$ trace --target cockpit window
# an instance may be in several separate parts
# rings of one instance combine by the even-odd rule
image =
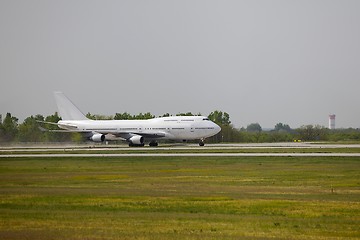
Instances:
[[[209,118],[203,118],[203,120],[207,121],[211,121],[210,120]]]

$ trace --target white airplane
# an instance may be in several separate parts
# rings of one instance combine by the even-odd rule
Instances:
[[[204,147],[204,139],[213,136],[222,130],[219,126],[204,116],[176,116],[156,118],[145,120],[90,120],[61,92],[54,92],[55,98],[59,112],[62,119],[55,124],[60,128],[68,132],[79,132],[84,134],[89,139],[95,142],[102,142],[106,140],[122,139],[129,142],[129,146],[144,146],[145,140],[151,146],[158,146],[157,140],[164,139],[183,141],[200,139],[199,145]]]

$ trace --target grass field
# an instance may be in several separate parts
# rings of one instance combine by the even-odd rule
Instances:
[[[360,157],[182,157],[163,157],[79,158],[0,158],[0,239],[251,239],[360,239]]]

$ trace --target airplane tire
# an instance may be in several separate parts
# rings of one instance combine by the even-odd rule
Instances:
[[[150,142],[149,145],[151,147],[157,147],[158,145],[158,143],[156,142]]]
[[[144,143],[140,144],[137,144],[129,143],[129,147],[143,147],[144,145]]]
[[[204,146],[205,145],[204,141],[200,141],[199,144],[199,146]]]

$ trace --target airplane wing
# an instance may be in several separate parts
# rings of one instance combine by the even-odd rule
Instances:
[[[147,139],[155,139],[165,137],[165,133],[158,132],[154,133],[150,133],[134,132],[116,132],[118,133],[111,132],[110,134],[114,135],[114,136],[122,138],[126,140],[132,138],[130,137],[137,136],[135,135],[141,136]],[[104,133],[102,134],[106,134],[108,133]]]
[[[157,139],[165,137],[167,135],[163,132],[146,132],[148,133],[140,132],[125,132],[107,131],[95,130],[93,131],[76,129],[74,125],[74,129],[59,129],[55,130],[43,128],[44,127],[39,126],[39,129],[44,132],[65,132],[69,133],[74,132],[84,133],[89,135],[98,135],[96,134],[108,135],[108,139],[114,138],[112,139],[116,141],[116,137],[127,141],[135,136],[140,136],[144,138],[145,139]],[[41,121],[38,120],[37,122],[41,123],[54,125],[59,126],[59,125],[60,124],[51,122]],[[66,127],[71,127],[71,125],[67,124]]]

